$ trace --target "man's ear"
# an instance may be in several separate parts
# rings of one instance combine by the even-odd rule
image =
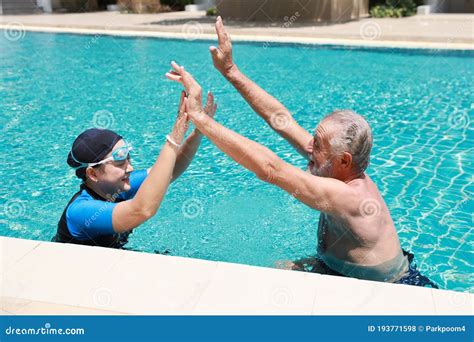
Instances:
[[[92,182],[96,183],[98,180],[97,173],[97,169],[95,169],[91,167],[87,167],[86,170],[86,174],[87,178],[89,178]]]
[[[352,167],[352,156],[351,154],[347,152],[343,152],[342,156],[341,157],[341,165],[342,167],[347,169]]]

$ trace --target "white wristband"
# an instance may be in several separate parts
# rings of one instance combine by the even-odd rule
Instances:
[[[180,145],[173,140],[169,135],[166,135],[166,140],[172,145],[178,148],[182,147],[180,146],[182,145]]]

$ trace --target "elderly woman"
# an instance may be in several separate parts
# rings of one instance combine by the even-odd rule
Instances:
[[[69,201],[59,221],[57,231],[53,241],[86,245],[120,248],[127,242],[128,233],[156,214],[165,195],[169,184],[178,178],[190,164],[200,144],[202,135],[196,130],[182,143],[190,122],[184,112],[186,101],[184,92],[182,92],[177,119],[154,165],[150,169],[135,171],[130,160],[131,145],[118,134],[109,130],[99,129],[88,129],[76,138],[68,155],[67,163],[76,170],[76,176],[83,181],[79,190]],[[206,107],[206,112],[212,117],[217,107],[210,101]]]

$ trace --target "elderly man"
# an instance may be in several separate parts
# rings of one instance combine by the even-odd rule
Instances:
[[[309,161],[306,172],[284,161],[267,148],[224,127],[203,112],[200,86],[184,68],[172,62],[173,70],[166,74],[169,79],[182,83],[188,93],[187,112],[194,125],[221,150],[242,166],[255,173],[258,178],[281,188],[308,206],[321,212],[318,229],[318,257],[288,264],[293,269],[304,269],[317,272],[380,281],[436,286],[411,266],[408,254],[402,250],[396,230],[388,209],[377,187],[366,173],[372,146],[372,132],[366,120],[361,116],[349,110],[335,111],[324,118],[318,125],[313,136],[298,125],[284,106],[241,73],[233,61],[231,41],[219,16],[216,23],[219,46],[210,48],[214,64],[224,77],[232,84],[259,115]],[[208,93],[208,100],[213,101],[212,94]]]

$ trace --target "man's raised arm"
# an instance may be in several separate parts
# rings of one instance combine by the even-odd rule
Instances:
[[[299,200],[312,208],[322,211],[331,213],[340,210],[344,206],[354,202],[349,187],[345,183],[335,179],[313,176],[285,162],[269,149],[253,141],[246,138],[216,122],[213,118],[205,114],[202,108],[202,88],[184,68],[172,62],[173,70],[166,74],[169,79],[182,83],[188,95],[186,106],[187,114],[199,131],[215,144],[218,148],[242,166],[256,174],[256,176],[262,180],[275,185],[289,193]]]
[[[213,59],[214,65],[229,82],[235,87],[256,113],[260,116],[279,134],[285,139],[304,157],[308,158],[310,143],[313,136],[298,124],[286,107],[243,74],[234,63],[232,57],[232,46],[230,36],[225,30],[221,17],[218,17],[216,23],[216,29],[218,37],[218,47],[211,46],[210,51]]]

